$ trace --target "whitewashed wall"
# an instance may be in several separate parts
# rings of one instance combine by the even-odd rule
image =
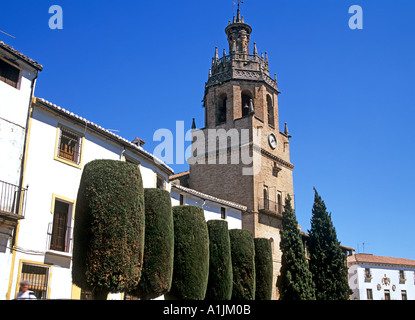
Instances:
[[[0,80],[0,149],[1,153],[0,162],[0,180],[17,185],[19,184],[20,173],[20,169],[23,152],[26,124],[30,105],[29,105],[32,81],[35,77],[37,73],[33,70],[27,70],[23,69],[20,89],[15,88]]]
[[[32,83],[37,75],[37,71],[27,65],[23,62],[18,62],[23,69],[21,75],[20,88],[15,88],[0,80],[0,180],[18,186],[20,181],[27,119],[30,107],[30,100],[32,89]],[[10,250],[12,230],[9,228],[4,228],[0,226],[0,299],[6,299],[9,282],[9,278],[12,258],[12,253]],[[7,56],[8,54],[1,50],[0,56]]]
[[[353,265],[349,267],[349,285],[353,292],[352,299],[367,300],[367,289],[372,289],[373,296],[373,300],[385,300],[385,290],[389,290],[391,300],[402,300],[402,290],[406,290],[408,300],[415,300],[415,267],[411,268],[403,266],[394,266],[390,265],[386,266],[366,264],[362,264],[358,265]],[[365,280],[365,268],[369,268],[372,276],[372,280]],[[400,282],[399,275],[399,270],[404,270],[406,282]],[[390,285],[383,284],[382,280],[385,276],[390,279]],[[380,285],[380,290],[378,290],[378,285]]]
[[[180,205],[180,194],[182,193],[184,196],[184,204],[197,206],[203,208],[206,221],[211,220],[221,220],[221,207],[226,207],[226,219],[225,219],[228,223],[228,229],[242,229],[242,214],[240,210],[234,208],[220,203],[202,199],[198,197],[188,193],[184,192],[172,187],[171,192],[172,205],[175,206]]]
[[[54,195],[75,202],[83,167],[87,163],[96,159],[107,159],[120,160],[124,149],[122,145],[89,130],[85,130],[85,126],[35,106],[31,127],[25,179],[25,183],[29,185],[29,191],[27,195],[27,206],[25,219],[21,221],[19,233],[18,245],[22,250],[16,254],[16,258],[11,299],[15,297],[19,261],[29,261],[37,263],[51,265],[51,277],[49,281],[50,299],[70,299],[72,292],[71,263],[71,254],[49,250],[47,246],[47,237],[48,225],[53,222],[52,201]],[[54,159],[58,124],[62,125],[85,134],[82,158],[82,168],[77,168]],[[140,167],[144,188],[155,187],[155,176],[157,169],[160,175],[167,179],[168,174],[161,170],[149,159],[134,152],[127,151],[123,155],[128,155],[141,163]],[[72,228],[74,220],[72,216],[71,223]]]

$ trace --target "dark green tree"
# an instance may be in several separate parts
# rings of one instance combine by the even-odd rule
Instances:
[[[310,256],[309,267],[312,274],[314,282],[316,286],[316,296],[317,300],[348,300],[351,293],[348,283],[348,278],[345,253],[341,249],[331,217],[328,213],[324,202],[314,187],[315,194],[314,203],[312,211],[311,226],[309,233],[308,247]]]
[[[231,254],[233,270],[233,287],[231,300],[255,300],[255,288],[256,290],[255,281],[255,255],[254,240],[251,232],[243,229],[231,229],[229,231],[231,247]]]
[[[281,235],[280,248],[282,252],[282,262],[280,273],[277,282],[281,300],[315,300],[315,289],[311,273],[308,266],[304,248],[295,214],[292,208],[290,194],[286,198],[283,215]]]
[[[182,206],[173,206],[174,235],[174,253],[173,276],[171,290],[164,295],[167,300],[204,300],[208,282],[209,264],[209,239],[207,225],[204,216],[204,212],[202,208],[188,205]]]
[[[137,288],[131,293],[142,299],[153,299],[160,296],[169,291],[171,287],[173,267],[174,241],[174,232],[172,208],[170,193],[165,190],[153,188],[149,189],[144,189],[145,203],[145,242],[143,263],[142,276]]]
[[[231,252],[230,240],[227,220],[209,220],[207,223],[209,234],[209,252],[210,256],[209,263],[209,277],[205,300],[230,300],[232,295],[233,275],[232,269]]]
[[[272,300],[273,278],[273,269],[272,250],[271,243],[270,239],[264,238],[254,238],[255,252],[255,276],[256,280],[255,291],[255,300]]]
[[[75,214],[74,232],[73,263],[72,273],[73,283],[85,290],[92,291],[94,299],[106,299],[108,292],[119,292],[128,291],[137,286],[140,279],[143,260],[145,218],[144,209],[144,193],[140,171],[137,166],[126,162],[107,160],[95,160],[85,165],[82,175],[78,191]]]

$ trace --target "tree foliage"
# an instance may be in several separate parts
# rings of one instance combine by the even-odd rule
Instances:
[[[348,283],[348,278],[345,255],[341,249],[331,217],[328,213],[324,202],[318,194],[316,189],[314,189],[315,193],[313,209],[312,208],[311,228],[309,231],[309,237],[308,244],[310,257],[309,268],[312,273],[314,282],[316,286],[316,298],[319,300],[348,300],[351,293]]]
[[[85,165],[79,186],[75,212],[73,262],[72,275],[74,284],[86,290],[91,290],[97,299],[104,299],[109,292],[118,292],[127,291],[133,288],[138,284],[141,274],[143,259],[145,219],[144,210],[144,194],[140,172],[137,166],[125,162],[109,160],[95,160]]]
[[[255,300],[271,300],[272,296],[273,282],[273,266],[272,253],[271,240],[264,238],[254,238],[255,252],[255,276],[256,280],[255,291]]]
[[[149,189],[144,189],[145,209],[145,242],[143,263],[142,276],[137,288],[131,293],[142,299],[153,299],[160,296],[169,291],[171,287],[173,268],[174,246],[174,233],[172,207],[170,193],[165,190],[153,188]]]
[[[205,300],[230,300],[232,295],[233,276],[231,256],[231,250],[229,233],[227,220],[209,220],[207,223],[209,234],[209,251],[210,255],[209,264],[209,277]]]
[[[297,222],[294,212],[291,205],[291,197],[288,195],[286,199],[283,214],[281,235],[280,248],[282,252],[282,264],[278,281],[278,286],[281,300],[315,300],[315,289],[311,273],[309,270],[304,248]]]
[[[164,297],[168,300],[204,300],[208,282],[209,264],[209,239],[207,225],[204,216],[203,208],[187,205],[185,206],[173,206],[174,232],[174,254],[173,277],[171,289]]]
[[[233,270],[233,281],[232,300],[255,300],[255,288],[256,290],[255,281],[255,256],[254,241],[251,231],[240,229],[231,229],[229,231],[231,247],[231,254]]]

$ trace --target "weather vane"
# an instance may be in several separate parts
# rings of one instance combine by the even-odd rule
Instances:
[[[240,3],[244,3],[242,2],[244,1],[240,0],[235,1],[237,2],[233,1],[233,5],[234,7],[237,3],[238,9],[239,11]]]

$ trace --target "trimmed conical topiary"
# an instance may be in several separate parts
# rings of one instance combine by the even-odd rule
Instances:
[[[174,230],[174,252],[173,279],[171,289],[164,297],[168,300],[204,300],[208,283],[209,263],[209,240],[208,231],[203,209],[199,207],[185,205],[187,206],[177,206],[173,207]]]
[[[251,231],[240,229],[233,229],[229,231],[231,246],[231,253],[233,272],[233,281],[232,300],[255,300],[255,254],[254,241]]]
[[[254,238],[255,250],[255,275],[256,281],[255,300],[271,300],[272,296],[273,282],[273,266],[272,253],[271,240],[264,238]]]
[[[174,232],[172,208],[170,194],[167,190],[155,189],[144,189],[145,203],[145,242],[143,263],[142,276],[137,288],[131,293],[142,299],[153,299],[162,295],[169,291],[171,287],[173,268],[174,244]]]
[[[126,162],[107,160],[95,160],[85,165],[82,175],[77,197],[74,228],[73,266],[72,271],[73,283],[83,289],[92,291],[95,299],[105,299],[109,292],[121,292],[130,290],[138,284],[141,274],[143,259],[145,219],[144,210],[144,194],[140,172],[137,166]]]
[[[207,222],[209,234],[209,243],[210,241],[209,250],[210,254],[209,267],[209,277],[205,300],[230,300],[232,295],[233,275],[232,269],[231,252],[230,240],[227,220],[211,220]]]

